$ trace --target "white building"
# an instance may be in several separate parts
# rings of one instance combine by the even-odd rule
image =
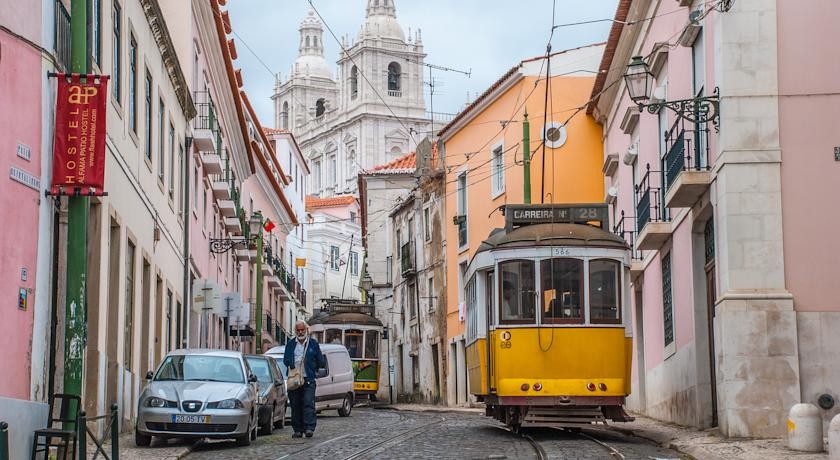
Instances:
[[[308,193],[317,196],[330,196],[357,192],[357,173],[397,158],[415,149],[416,133],[426,132],[430,126],[423,95],[423,64],[425,55],[419,29],[413,37],[407,37],[397,20],[393,0],[369,0],[365,20],[355,41],[344,39],[336,77],[324,57],[323,26],[311,10],[300,26],[299,55],[292,67],[290,76],[276,85],[274,98],[276,127],[291,130],[296,136],[312,170]]]
[[[359,237],[361,233],[360,220],[360,208],[358,200],[353,195],[343,195],[326,198],[321,198],[310,196],[306,197],[306,207],[308,227],[307,254],[307,277],[312,279],[310,294],[312,306],[320,307],[323,299],[334,298],[353,300],[360,300],[360,293],[358,288],[361,269],[363,245]]]

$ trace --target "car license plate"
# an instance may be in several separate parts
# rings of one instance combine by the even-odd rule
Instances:
[[[197,415],[172,415],[172,423],[192,423],[205,424],[210,423],[211,416]]]

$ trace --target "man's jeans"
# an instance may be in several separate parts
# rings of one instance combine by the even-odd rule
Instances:
[[[306,431],[315,431],[317,419],[315,412],[315,400],[316,382],[307,380],[303,386],[295,390],[289,391],[289,398],[292,412],[291,421],[294,433],[302,433]]]

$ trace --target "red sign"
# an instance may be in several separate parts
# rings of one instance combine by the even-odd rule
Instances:
[[[63,194],[72,194],[77,187],[82,194],[101,194],[104,185],[105,151],[107,85],[108,76],[87,75],[84,82],[79,74],[57,74],[58,81],[54,149],[54,160],[52,186],[54,194],[58,188],[70,189]]]

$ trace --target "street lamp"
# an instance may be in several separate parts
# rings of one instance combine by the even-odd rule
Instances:
[[[671,109],[678,117],[693,123],[702,123],[711,122],[715,126],[716,132],[719,116],[719,100],[718,91],[716,87],[712,96],[699,96],[689,99],[669,101],[661,101],[655,100],[651,102],[652,92],[653,77],[646,62],[642,56],[634,56],[628,66],[624,76],[626,86],[631,100],[638,105],[640,112],[647,108],[648,112],[654,114],[663,108]]]

